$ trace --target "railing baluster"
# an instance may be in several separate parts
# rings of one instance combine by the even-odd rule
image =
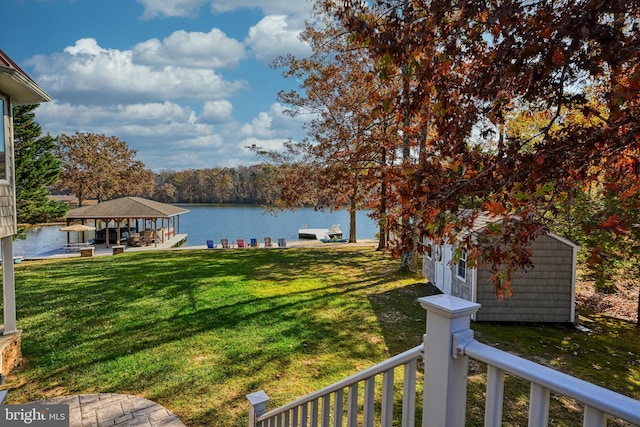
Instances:
[[[311,417],[310,426],[313,427],[318,427],[318,407],[319,401],[318,399],[314,399],[311,403]]]
[[[371,377],[365,380],[364,395],[364,406],[363,410],[364,422],[364,427],[373,427],[374,415],[374,408],[375,386],[375,377]]]
[[[546,427],[548,424],[549,408],[550,390],[536,383],[531,383],[529,414],[529,420],[528,427]]]
[[[294,407],[292,410],[292,427],[298,427],[299,407]]]
[[[585,405],[583,427],[606,427],[607,423],[607,415],[603,412],[597,409],[587,405]]]
[[[291,418],[291,411],[286,411],[284,414],[284,427],[290,427],[291,425],[290,416]]]
[[[485,405],[485,418],[484,427],[500,427],[502,423],[503,397],[504,393],[504,371],[492,365],[488,365],[486,394]]]
[[[329,427],[330,411],[330,399],[331,395],[327,393],[322,399],[322,419],[321,426],[324,427]]]
[[[348,415],[347,413],[348,421],[348,427],[357,427],[358,407],[358,383],[349,386],[348,397]]]
[[[416,390],[417,359],[415,359],[404,365],[404,377],[403,398],[402,421],[402,427],[415,427]]]
[[[383,373],[382,401],[381,416],[381,423],[382,427],[391,427],[393,418],[394,394],[394,371],[395,370],[391,369]]]
[[[343,404],[344,394],[342,389],[336,391],[334,395],[334,427],[341,427],[343,422],[342,423],[343,415]]]
[[[306,403],[302,405],[301,418],[300,423],[301,427],[307,427],[308,425],[308,403]]]

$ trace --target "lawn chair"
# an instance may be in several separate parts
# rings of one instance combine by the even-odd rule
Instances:
[[[272,245],[271,237],[265,237],[264,240],[264,246],[267,247],[271,247]]]
[[[278,241],[278,247],[282,247],[280,248],[286,247],[286,239],[284,238],[279,238]]]
[[[222,238],[221,241],[222,248],[226,249],[231,247],[229,245],[229,240],[226,238]]]
[[[206,243],[207,243],[207,247],[208,249],[212,249],[216,248],[216,246],[213,242],[213,240],[207,240]]]
[[[256,238],[251,238],[250,241],[250,247],[254,248],[258,247],[258,243]]]
[[[130,246],[134,246],[137,247],[142,246],[142,243],[140,233],[134,233],[129,244]]]
[[[245,248],[247,247],[243,239],[237,239],[237,247],[240,248]]]

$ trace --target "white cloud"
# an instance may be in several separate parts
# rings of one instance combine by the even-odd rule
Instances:
[[[67,103],[60,103],[55,100],[49,103],[43,104],[37,110],[38,119],[46,124],[46,131],[56,135],[63,133],[72,134],[77,131],[113,135],[121,139],[126,140],[131,137],[158,137],[160,141],[170,135],[205,135],[213,130],[213,126],[196,123],[195,114],[191,109],[171,102],[159,103],[101,106],[74,105]]]
[[[272,118],[269,114],[265,112],[261,112],[257,117],[253,119],[251,123],[245,124],[239,131],[240,135],[246,136],[249,135],[254,135],[262,137],[269,137],[273,135],[273,131],[271,128]]]
[[[229,96],[239,89],[246,87],[246,82],[241,81],[229,82],[211,69],[189,68],[188,64],[180,65],[166,65],[158,68],[134,62],[132,51],[128,50],[106,49],[99,46],[95,39],[79,39],[75,45],[65,48],[63,53],[46,56],[35,56],[30,63],[34,69],[33,76],[40,85],[56,99],[73,101],[88,104],[106,104],[147,101],[221,99]]]
[[[284,108],[279,102],[271,105],[268,111],[261,112],[248,123],[242,124],[233,123],[231,126],[234,133],[243,138],[255,137],[258,138],[270,138],[277,137],[287,139],[300,132],[304,119],[299,117],[293,118],[284,113]]]
[[[151,19],[164,16],[169,17],[194,17],[198,15],[199,10],[203,4],[207,3],[208,0],[137,0],[144,6],[144,12],[141,19]]]
[[[37,112],[37,118],[44,131],[53,135],[87,132],[116,136],[138,152],[138,157],[149,169],[194,169],[255,164],[262,160],[246,147],[254,145],[270,149],[280,149],[286,140],[300,138],[303,118],[287,116],[282,105],[271,103],[280,84],[263,72],[263,66],[255,61],[246,59],[249,53],[263,63],[270,63],[276,56],[288,53],[307,55],[309,49],[298,40],[302,19],[309,7],[306,2],[241,0],[138,0],[145,8],[145,18],[176,16],[187,17],[196,16],[204,5],[210,5],[216,13],[241,8],[254,8],[270,14],[256,23],[253,12],[246,15],[254,27],[236,28],[248,35],[244,40],[233,39],[217,28],[204,32],[183,30],[154,34],[155,38],[134,40],[129,48],[114,48],[103,39],[83,38],[59,52],[36,56],[27,63],[30,74],[55,100],[41,105]],[[240,78],[251,79],[259,90],[251,90],[248,83]],[[237,93],[246,90],[253,95],[234,97]],[[273,94],[266,93],[273,87]]]
[[[308,114],[299,114],[292,118],[286,111],[287,107],[279,103],[273,103],[268,111],[272,118],[272,122],[275,127],[299,131],[302,127],[304,123],[309,121],[312,119],[312,115]]]
[[[298,0],[294,1],[288,0],[211,0],[211,9],[215,12],[220,13],[227,12],[244,8],[260,9],[264,14],[280,14],[290,16],[302,16],[307,17],[312,9],[312,1],[308,0]]]
[[[269,139],[263,139],[250,137],[245,139],[240,142],[241,149],[246,155],[250,155],[255,156],[255,153],[248,147],[258,147],[263,150],[272,151],[276,151],[283,150],[285,142],[289,140],[281,138]]]
[[[159,17],[194,17],[198,15],[202,6],[208,3],[213,13],[221,13],[233,11],[245,8],[261,10],[265,14],[283,14],[289,16],[299,22],[307,18],[312,8],[313,2],[309,0],[196,0],[137,0],[144,8],[142,19],[151,19]]]
[[[278,56],[289,53],[295,56],[306,56],[310,54],[310,49],[308,44],[301,42],[299,38],[301,29],[297,28],[290,28],[285,15],[270,15],[265,17],[254,26],[250,28],[249,33],[245,41],[253,54],[258,60],[264,63],[271,63]]]
[[[221,30],[213,28],[209,33],[177,31],[161,41],[157,39],[151,39],[136,45],[133,49],[133,62],[143,65],[162,66],[177,64],[184,64],[189,67],[206,68],[235,68],[241,60],[247,57],[242,43],[225,35]]]
[[[202,112],[199,116],[191,108],[171,102],[106,106],[91,106],[62,103],[55,100],[41,105],[37,111],[38,120],[44,131],[56,135],[63,133],[71,135],[77,132],[87,132],[115,136],[126,142],[129,147],[138,151],[137,158],[152,170],[193,168],[197,169],[224,166],[250,165],[262,161],[246,147],[254,144],[267,149],[280,149],[285,141],[296,136],[297,120],[281,114],[282,106],[274,103],[267,112],[261,112],[248,123],[239,123],[232,120],[231,115],[232,105],[227,101],[208,101],[203,104]]]
[[[218,101],[205,101],[202,112],[198,118],[199,122],[212,123],[219,123],[231,120],[232,116],[233,106],[229,101],[225,100]]]

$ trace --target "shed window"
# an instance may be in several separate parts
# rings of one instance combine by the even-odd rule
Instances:
[[[459,260],[458,259],[457,270],[457,276],[462,279],[466,279],[467,256],[467,255],[466,251],[462,253]]]
[[[8,103],[6,99],[0,96],[0,110],[2,113],[2,119],[0,129],[0,180],[7,180],[7,161],[6,156],[7,138],[9,134],[7,128],[9,122],[9,118]]]
[[[433,257],[433,253],[434,247],[433,243],[429,238],[426,242],[425,249],[425,256],[426,258],[431,260]]]

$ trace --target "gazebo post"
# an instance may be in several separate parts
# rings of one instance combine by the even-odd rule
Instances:
[[[109,246],[109,231],[110,219],[103,219],[101,220],[105,221],[105,246],[108,250]]]

